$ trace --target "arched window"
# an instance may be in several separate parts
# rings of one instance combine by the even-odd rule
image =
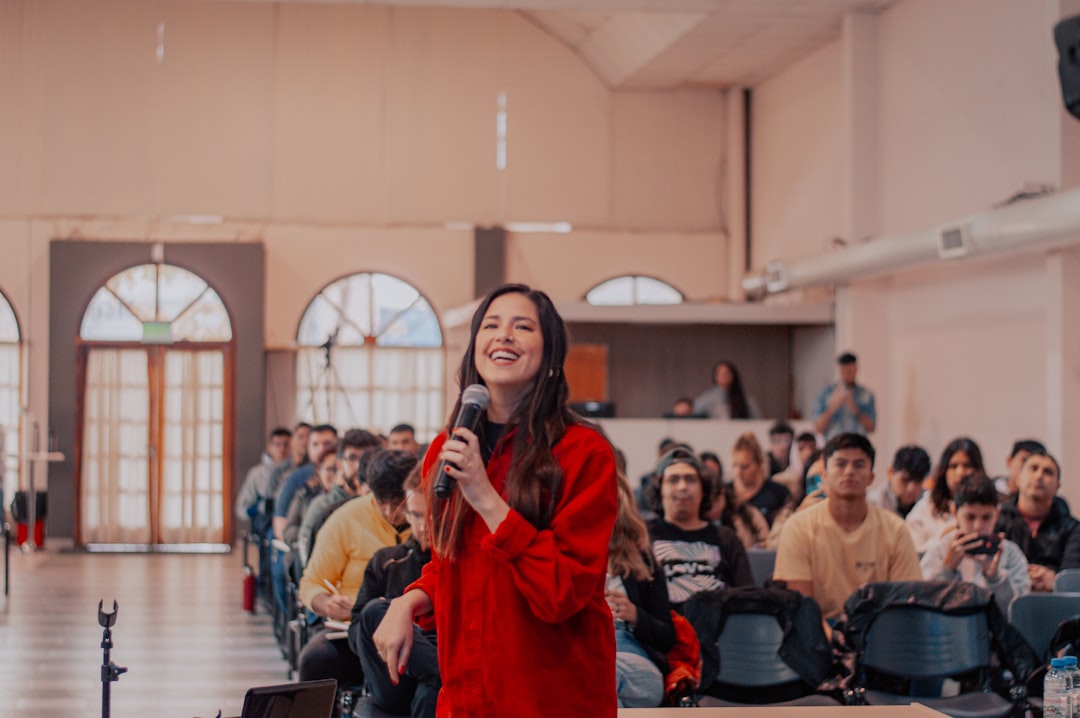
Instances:
[[[681,304],[684,300],[683,294],[670,285],[657,279],[641,275],[626,275],[610,279],[590,289],[586,294],[586,300],[589,304],[608,306]]]
[[[429,440],[444,424],[444,349],[439,321],[427,300],[411,284],[381,273],[358,273],[337,280],[320,291],[305,310],[298,330],[297,379],[297,413],[301,419],[314,423],[332,423],[341,431],[357,427],[383,433],[402,421],[414,425],[419,441]]]
[[[18,455],[21,450],[20,439],[21,349],[19,326],[13,309],[5,296],[0,292],[0,425],[3,478],[2,484],[4,503],[0,508],[0,513],[6,509],[19,485],[20,463]]]
[[[159,344],[176,341],[211,342],[227,342],[232,338],[230,318],[219,296],[204,280],[187,270],[176,266],[163,264],[145,264],[128,269],[112,277],[95,293],[83,317],[80,333],[81,339],[93,341],[132,341]]]
[[[232,450],[232,329],[228,311],[217,292],[193,272],[171,264],[145,264],[127,269],[109,278],[94,294],[83,316],[80,331],[81,363],[84,391],[80,408],[82,428],[77,456],[79,483],[78,542],[91,548],[204,544],[229,547]]]

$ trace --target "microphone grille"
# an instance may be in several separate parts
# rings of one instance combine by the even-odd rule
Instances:
[[[479,405],[481,409],[486,409],[490,401],[490,395],[488,390],[483,384],[473,384],[466,387],[463,392],[461,400],[463,404],[474,404]]]

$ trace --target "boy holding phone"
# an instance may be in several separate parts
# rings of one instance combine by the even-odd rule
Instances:
[[[930,543],[920,563],[924,578],[928,580],[965,581],[990,590],[999,606],[1004,612],[1014,597],[1030,593],[1031,585],[1026,557],[1016,544],[993,532],[998,515],[998,494],[992,481],[981,471],[962,479],[954,492],[952,510],[958,526]]]

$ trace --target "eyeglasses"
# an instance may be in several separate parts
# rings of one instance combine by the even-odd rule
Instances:
[[[358,454],[349,452],[345,452],[342,457],[344,461],[352,463],[358,463],[362,457],[362,454]]]

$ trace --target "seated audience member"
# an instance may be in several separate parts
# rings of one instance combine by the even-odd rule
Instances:
[[[796,438],[796,453],[800,467],[806,467],[810,459],[810,456],[819,450],[817,438],[812,432],[802,432]]]
[[[259,464],[250,468],[247,473],[236,498],[234,507],[237,518],[250,521],[254,524],[255,517],[261,512],[266,500],[273,498],[273,493],[270,489],[270,482],[275,469],[289,460],[289,447],[292,433],[287,427],[277,427],[271,432]]]
[[[694,413],[693,404],[693,400],[687,397],[679,397],[673,404],[671,409],[664,414],[664,418],[699,418],[699,415]]]
[[[368,562],[378,549],[402,543],[410,534],[402,516],[405,497],[403,483],[417,463],[417,457],[407,452],[379,450],[372,459],[368,472],[371,493],[349,502],[330,515],[322,527],[300,582],[300,598],[306,607],[319,616],[348,622]],[[336,678],[341,685],[358,682],[362,677],[358,660],[351,652],[345,639],[328,640],[323,631],[310,640],[299,656],[299,680]]]
[[[726,360],[721,360],[714,365],[712,373],[712,385],[694,399],[692,413],[716,419],[737,419],[760,418],[761,413],[755,401],[744,392],[740,376],[734,364]]]
[[[387,448],[394,450],[402,450],[415,454],[419,454],[420,445],[415,438],[415,428],[411,425],[404,422],[393,427],[390,432],[387,443]]]
[[[724,477],[724,471],[722,461],[716,453],[709,451],[699,453],[699,460],[704,471],[708,473],[714,484],[718,484],[723,483]]]
[[[310,424],[299,422],[294,429],[290,444],[290,460],[276,467],[272,473],[269,489],[272,493],[270,501],[264,502],[269,515],[263,519],[266,526],[263,536],[267,541],[280,538],[273,525],[276,514],[276,504],[280,490],[287,477],[311,462],[308,453],[312,428]],[[269,571],[275,602],[279,611],[286,612],[286,553],[279,547],[272,547],[268,553]],[[285,520],[284,516],[280,521],[280,526],[284,528]],[[284,510],[287,517],[287,506]]]
[[[648,523],[654,555],[666,575],[670,602],[676,610],[690,597],[702,591],[753,585],[753,581],[744,547],[734,532],[726,527],[717,527],[706,519],[711,502],[712,484],[692,451],[677,447],[661,457],[656,469],[655,478],[649,487],[649,498],[658,515]]]
[[[312,428],[309,434],[307,455],[308,463],[300,466],[285,477],[275,498],[275,508],[273,520],[274,537],[283,541],[283,534],[293,496],[305,484],[318,486],[318,479],[315,475],[315,467],[311,462],[316,457],[322,455],[327,446],[337,443],[338,435],[336,428],[326,423]]]
[[[824,450],[817,450],[808,457],[801,476],[801,482],[799,504],[797,510],[801,510],[822,501],[825,497],[824,481],[825,469]]]
[[[649,486],[654,476],[654,471],[649,471],[640,477],[638,486],[634,491],[635,498],[637,502],[639,510],[643,515],[650,514],[652,510],[646,498],[647,487]],[[657,454],[657,458],[661,457],[669,451],[677,446],[681,446],[681,444],[671,437],[665,437],[659,442]]]
[[[868,582],[922,580],[918,559],[909,534],[901,518],[866,502],[866,492],[873,480],[874,447],[865,436],[851,433],[835,436],[825,446],[825,500],[793,514],[786,523],[778,545],[774,574],[774,580],[786,582],[788,587],[816,599],[825,621],[830,622],[838,617],[848,596],[858,587]]]
[[[917,551],[921,554],[925,552],[930,542],[938,538],[956,525],[950,507],[953,491],[962,479],[979,471],[985,471],[980,448],[971,438],[962,437],[955,439],[946,446],[932,477],[932,489],[917,501],[905,519]]]
[[[770,427],[768,434],[770,446],[768,454],[768,476],[772,477],[787,470],[791,463],[791,452],[794,439],[794,430],[786,421],[778,421]]]
[[[293,548],[297,547],[301,526],[309,508],[318,498],[326,496],[339,480],[338,461],[338,448],[336,444],[330,444],[321,450],[312,463],[315,468],[316,484],[306,483],[294,494],[287,516],[287,522],[282,532],[283,540]]]
[[[1031,454],[1046,454],[1047,450],[1043,444],[1033,439],[1017,440],[1012,446],[1009,456],[1006,462],[1007,473],[994,479],[996,489],[1003,499],[1014,498],[1017,492],[1017,482],[1024,463]]]
[[[897,514],[902,518],[906,518],[923,493],[922,485],[931,468],[930,458],[926,451],[919,446],[909,445],[898,449],[886,476],[887,480],[873,488],[867,493],[867,500],[873,504]]]
[[[767,547],[770,533],[768,523],[757,508],[748,503],[739,504],[735,501],[734,490],[730,485],[714,483],[712,506],[707,513],[707,518],[720,526],[726,526],[734,531],[745,548]]]
[[[658,707],[664,697],[666,661],[664,657],[674,644],[675,636],[666,582],[654,559],[647,529],[636,508],[626,475],[619,473],[618,511],[609,549],[607,583],[605,595],[615,623],[616,641],[616,685],[619,707]]]
[[[805,495],[805,470],[812,455],[819,451],[817,444],[817,438],[813,433],[803,432],[795,438],[794,457],[785,470],[773,474],[770,478],[788,489],[791,493],[793,505],[797,506]]]
[[[1028,562],[1032,590],[1036,592],[1051,592],[1057,572],[1070,568],[1080,568],[1080,522],[1070,515],[1067,504],[1057,495],[1060,485],[1060,468],[1054,456],[1045,453],[1031,455],[1024,463],[1018,481],[1017,498],[1002,505],[996,528],[1022,549]]]
[[[991,591],[999,607],[1005,612],[1014,597],[1031,592],[1031,581],[1028,574],[1028,562],[1018,545],[993,532],[998,515],[998,498],[994,483],[980,471],[959,482],[953,495],[953,509],[958,527],[931,542],[919,564],[925,580],[962,581],[971,583]]]
[[[363,446],[362,435],[368,433],[354,429],[346,432],[342,442],[342,447],[337,458],[336,472],[332,477],[332,482],[327,492],[312,499],[303,517],[297,539],[297,547],[301,562],[301,566],[305,565],[310,554],[313,532],[322,526],[329,514],[346,501],[359,495],[363,485],[360,473],[360,469],[365,453],[371,453]]]
[[[767,466],[764,452],[752,431],[743,434],[737,439],[732,452],[731,466],[733,479],[732,483],[736,500],[738,504],[749,503],[758,509],[771,527],[778,521],[782,522],[791,511],[791,493],[787,487],[769,479],[766,475]]]
[[[430,561],[431,554],[427,520],[427,503],[421,487],[420,464],[410,472],[403,486],[406,493],[405,516],[412,533],[403,544],[378,549],[368,563],[360,589],[352,609],[352,620],[348,631],[350,648],[360,659],[367,690],[375,704],[385,712],[395,715],[410,715],[414,718],[433,718],[441,685],[434,629],[428,630],[414,625],[412,647],[406,666],[397,683],[391,681],[387,667],[375,647],[373,636],[386,613],[389,601],[403,594],[406,587],[418,579],[424,565]]]

